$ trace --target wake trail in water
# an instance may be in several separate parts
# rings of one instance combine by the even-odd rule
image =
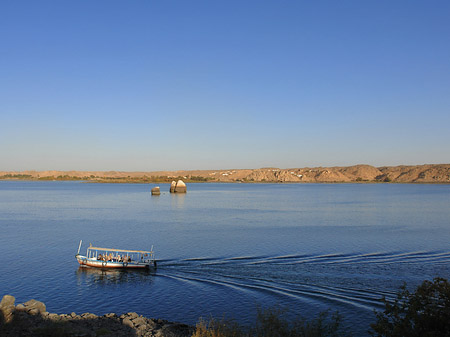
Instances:
[[[384,287],[377,289],[376,280],[371,287],[359,280],[357,274],[369,270],[375,266],[388,266],[392,264],[422,264],[430,262],[437,263],[450,263],[450,252],[440,251],[387,252],[376,252],[345,254],[341,253],[319,254],[298,254],[275,256],[203,257],[161,261],[158,275],[189,284],[201,284],[207,287],[219,287],[242,293],[246,296],[264,298],[268,296],[276,298],[283,298],[297,302],[301,302],[325,304],[330,307],[336,304],[372,311],[382,307],[381,298],[394,299],[397,290]],[[355,276],[354,284],[333,282],[333,273],[330,274],[332,278],[325,283],[315,281],[314,276],[326,274],[328,270],[326,266],[340,269],[344,268],[343,276],[336,274],[336,278],[340,278]],[[351,268],[364,268],[354,270]]]
[[[248,279],[210,275],[202,275],[198,273],[187,273],[183,274],[173,273],[167,273],[162,276],[167,277],[182,282],[192,282],[205,284],[212,287],[222,287],[244,293],[247,297],[251,293],[257,293],[256,298],[260,293],[264,296],[271,296],[279,298],[285,297],[291,300],[312,303],[338,303],[342,305],[348,305],[370,311],[380,306],[379,299],[386,294],[379,293],[371,293],[354,289],[349,289],[334,287],[328,287],[313,285],[276,282],[266,280],[252,279]]]
[[[367,264],[376,263],[421,263],[430,261],[440,263],[438,262],[446,263],[450,262],[450,252],[438,252],[419,251],[415,252],[379,252],[348,254],[338,253],[314,255],[301,254],[295,255],[271,256],[249,256],[227,257],[206,257],[192,258],[176,260],[159,260],[158,262],[162,263],[166,266],[182,266],[191,267],[194,265],[203,265],[207,266],[232,264],[233,265],[250,265],[254,264],[283,265],[308,264],[336,264],[359,263]]]

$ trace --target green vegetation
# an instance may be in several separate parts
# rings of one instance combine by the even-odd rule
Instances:
[[[32,175],[22,174],[7,174],[0,176],[0,180],[28,180],[51,181],[84,181],[102,183],[170,183],[173,181],[182,180],[187,183],[194,182],[207,182],[213,180],[213,178],[207,178],[199,176],[189,176],[185,177],[179,176],[175,177],[161,176],[149,176],[133,177],[129,176],[123,177],[102,177],[93,175],[80,177],[78,176],[62,175],[56,176],[34,177]]]
[[[384,297],[382,300],[385,306],[385,311],[376,313],[376,323],[371,324],[371,335],[379,337],[399,337],[403,336],[414,337],[427,337],[450,336],[450,285],[448,281],[442,278],[435,278],[433,282],[429,281],[425,281],[418,287],[414,293],[410,293],[404,284],[398,293],[394,303],[389,303]]]
[[[187,178],[191,181],[206,182],[212,180],[212,178],[207,178],[199,176],[191,176]]]
[[[294,320],[289,320],[286,316],[287,311],[277,307],[265,309],[258,308],[257,321],[254,327],[248,328],[242,327],[233,321],[219,320],[212,319],[208,322],[202,320],[196,325],[196,329],[192,337],[326,337],[351,336],[341,326],[341,317],[336,313],[330,317],[328,312],[321,313],[318,318],[308,321],[301,317]]]
[[[111,334],[111,331],[109,329],[103,328],[99,328],[101,329],[96,330],[96,336],[100,336],[109,335]]]
[[[211,178],[206,178],[198,176],[189,176],[185,177],[179,176],[175,177],[161,176],[153,176],[133,177],[127,176],[129,177],[100,177],[90,178],[87,180],[102,183],[170,183],[173,181],[183,180],[185,183],[200,182],[204,182],[211,181]]]
[[[329,312],[322,312],[317,318],[310,321],[300,317],[293,321],[289,321],[285,316],[286,312],[278,308],[271,308],[263,310],[259,309],[255,328],[250,330],[250,335],[256,337],[269,336],[278,337],[276,336],[303,337],[336,336],[348,336],[350,335],[341,328],[341,317],[337,312],[329,317]]]
[[[38,328],[34,329],[33,334],[34,336],[39,337],[70,337],[74,335],[72,330],[66,322],[50,322]]]
[[[6,174],[2,176],[0,176],[0,179],[16,179],[27,180],[32,179],[32,175],[22,174]]]
[[[208,322],[202,319],[196,324],[195,333],[191,336],[193,337],[239,337],[244,336],[244,333],[242,329],[238,324],[233,321],[223,319],[219,321],[213,318],[211,318]]]

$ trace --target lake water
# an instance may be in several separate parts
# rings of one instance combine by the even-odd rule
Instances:
[[[121,313],[133,311],[146,316],[193,324],[201,317],[231,317],[243,324],[249,324],[255,320],[257,308],[278,305],[288,309],[290,314],[310,318],[327,309],[338,310],[356,335],[364,335],[374,318],[373,310],[381,308],[379,299],[383,296],[391,299],[405,280],[410,288],[437,276],[450,278],[450,185],[372,184],[189,184],[187,195],[168,194],[169,185],[161,184],[162,195],[152,197],[149,190],[156,185],[134,184],[94,184],[78,182],[38,182],[0,181],[0,223],[1,293],[14,295],[18,303],[34,298],[44,302],[51,313]],[[135,272],[103,271],[79,268],[74,256],[82,238],[82,254],[88,245],[147,250],[153,245],[159,262],[157,272]]]

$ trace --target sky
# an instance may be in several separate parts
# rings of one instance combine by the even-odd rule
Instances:
[[[0,170],[98,170],[141,171],[277,167],[286,168],[367,164],[376,166],[450,163],[450,1],[442,1],[349,1],[263,1],[134,0],[20,1],[4,0],[0,2]]]

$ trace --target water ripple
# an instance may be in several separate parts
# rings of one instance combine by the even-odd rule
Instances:
[[[373,268],[369,266],[381,266],[385,267],[395,263],[396,267],[402,264],[422,264],[428,261],[446,263],[450,263],[450,252],[444,251],[432,251],[392,252],[381,251],[375,252],[346,254],[342,253],[322,254],[313,255],[299,254],[272,256],[205,257],[166,261],[166,263],[160,263],[159,276],[196,286],[221,287],[227,290],[241,292],[246,296],[284,298],[298,302],[315,303],[322,303],[329,307],[338,305],[347,306],[372,312],[375,309],[379,309],[383,306],[379,299],[384,297],[391,301],[395,298],[396,289],[367,287],[362,284],[348,284],[343,281],[351,275],[341,276],[344,280],[334,285],[332,281],[324,284],[317,284],[313,279],[317,273],[327,273],[327,266],[337,268]],[[301,270],[295,269],[292,273],[289,268],[300,268],[307,268],[303,280]],[[311,273],[308,266],[315,266]]]

